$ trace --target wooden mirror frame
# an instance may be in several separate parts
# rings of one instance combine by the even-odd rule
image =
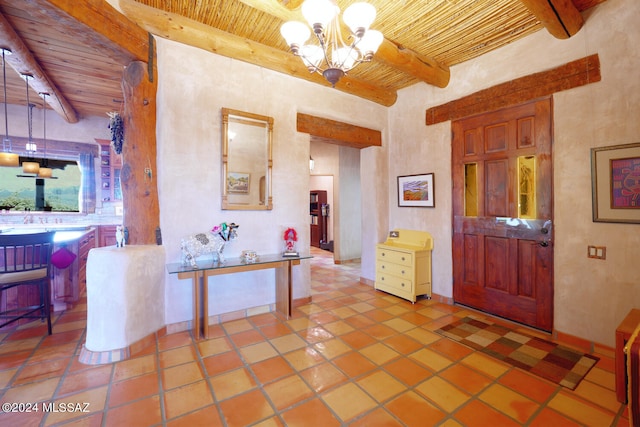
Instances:
[[[222,210],[272,210],[272,205],[272,139],[274,118],[227,108],[222,108]],[[264,143],[266,146],[266,158],[264,176],[250,177],[249,185],[254,182],[255,191],[258,192],[259,203],[235,203],[230,200],[230,195],[228,178],[229,174],[229,122],[243,125],[263,127],[267,131]],[[248,191],[251,193],[251,186]]]

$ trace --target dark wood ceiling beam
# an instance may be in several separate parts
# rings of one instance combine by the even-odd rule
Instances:
[[[38,93],[48,93],[47,102],[52,108],[56,112],[69,123],[74,123],[78,122],[78,114],[62,93],[44,71],[36,59],[32,54],[24,42],[18,35],[15,30],[7,20],[4,15],[0,14],[0,47],[11,50],[12,55],[5,55],[6,62],[19,74],[23,75],[26,74],[33,76],[28,82],[31,88]]]
[[[149,37],[147,32],[129,20],[123,19],[122,15],[103,0],[45,0],[51,7],[43,7],[42,2],[26,0],[34,5],[29,7],[35,10],[29,12],[44,14],[58,23],[80,40],[118,62],[126,64],[133,61],[149,62]]]
[[[496,110],[530,101],[537,98],[553,95],[554,93],[597,82],[601,80],[599,55],[594,54],[568,63],[555,68],[526,76],[488,88],[438,106],[431,107],[426,112],[426,124],[430,125]]]
[[[323,142],[334,143],[341,145],[359,149],[366,148],[372,146],[381,146],[381,132],[379,131],[350,124],[327,119],[302,113],[297,113],[297,132],[307,133],[313,136],[322,138]]]
[[[144,5],[133,0],[105,0],[128,18],[147,31],[157,36],[209,51],[224,56],[232,58],[323,85],[329,86],[328,82],[320,75],[316,73],[310,73],[301,61],[289,53],[245,39],[182,16]],[[369,83],[346,75],[336,84],[335,89],[364,98],[385,106],[393,105],[397,98],[397,93],[373,85]]]
[[[582,27],[584,23],[582,16],[579,11],[571,0],[520,0],[536,17],[545,27],[550,34],[559,39],[566,39],[576,34]]]
[[[395,43],[385,38],[372,60],[382,63],[412,76],[428,84],[443,88],[447,86],[450,80],[450,71],[448,67],[439,63],[432,58],[421,55],[409,49],[399,46]],[[300,10],[291,10],[292,7],[299,6],[299,2],[290,2],[283,6],[279,0],[239,0],[244,4],[285,21],[294,20],[305,22]],[[349,32],[348,28],[343,28],[343,34]]]

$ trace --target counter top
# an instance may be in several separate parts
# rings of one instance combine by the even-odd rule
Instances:
[[[78,239],[84,235],[88,231],[93,228],[90,226],[81,226],[77,225],[73,226],[69,225],[65,226],[61,226],[60,224],[52,224],[49,226],[43,224],[38,227],[26,227],[21,226],[0,228],[0,233],[8,235],[21,235],[45,232],[51,231],[55,232],[54,241],[56,243],[70,242]]]

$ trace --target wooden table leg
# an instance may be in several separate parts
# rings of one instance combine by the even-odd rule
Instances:
[[[276,311],[285,316],[287,319],[291,317],[292,313],[292,266],[301,264],[299,260],[287,260],[278,267],[276,269]]]
[[[193,314],[192,328],[194,339],[200,339],[201,324],[200,297],[201,292],[200,279],[202,276],[202,272],[198,271],[192,271],[188,272],[182,272],[178,273],[178,279],[191,279],[192,283]]]
[[[193,319],[194,327],[194,338],[197,340],[201,338],[201,322],[202,324],[200,307],[201,305],[200,299],[201,291],[201,279],[202,275],[201,272],[194,272],[194,286],[193,290],[194,294],[193,296],[194,306],[194,321]]]
[[[202,292],[202,297],[203,313],[202,317],[203,323],[202,322],[203,333],[203,339],[209,339],[208,330],[208,288],[209,290],[208,281],[208,275],[205,273],[202,274],[203,279]]]

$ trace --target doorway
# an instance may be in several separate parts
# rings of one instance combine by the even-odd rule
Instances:
[[[317,231],[318,237],[316,246],[323,250],[334,251],[334,219],[333,215],[334,207],[334,177],[331,175],[310,175],[309,188],[311,198],[310,203],[312,211],[313,203],[313,193],[317,191],[324,191],[326,195],[323,206],[317,206],[318,212],[322,217],[320,222],[311,215],[311,226],[312,230],[311,235],[311,242],[314,246],[314,225],[321,224]]]
[[[314,168],[310,173],[310,183],[317,177],[331,177],[332,184],[324,184],[310,185],[309,190],[327,190],[329,209],[328,239],[333,242],[333,253],[335,264],[355,260],[361,258],[362,238],[362,220],[360,166],[360,149],[342,145],[337,141],[317,138],[312,135],[310,139],[310,153],[314,161]]]
[[[553,325],[553,213],[551,99],[547,98],[518,106],[452,122],[453,238],[453,293],[455,302],[543,330],[551,332]]]

